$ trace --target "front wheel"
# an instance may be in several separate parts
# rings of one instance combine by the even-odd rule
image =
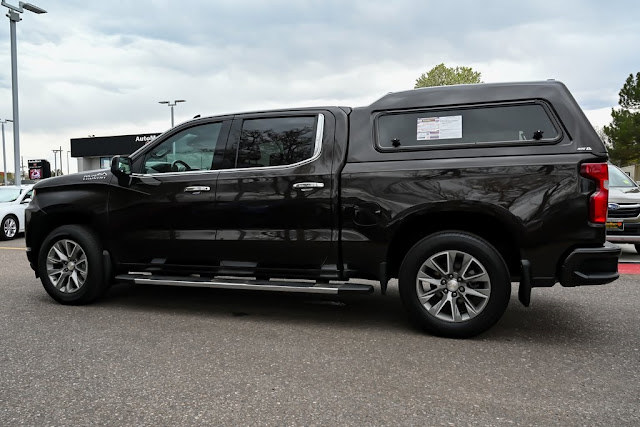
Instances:
[[[484,239],[469,233],[451,231],[434,234],[421,240],[409,250],[402,264],[399,279],[399,288],[402,301],[412,321],[425,330],[436,335],[460,338],[474,336],[488,329],[496,323],[505,311],[509,301],[511,289],[510,276],[504,260],[496,249]]]
[[[38,272],[45,290],[52,298],[60,303],[74,305],[85,304],[93,301],[102,295],[107,288],[108,282],[105,277],[102,256],[102,247],[96,235],[87,227],[75,225],[66,225],[54,229],[46,238],[39,252],[38,265]]]
[[[3,240],[10,240],[16,237],[17,233],[18,233],[19,227],[17,218],[13,215],[7,215],[2,221],[0,233],[0,238]]]

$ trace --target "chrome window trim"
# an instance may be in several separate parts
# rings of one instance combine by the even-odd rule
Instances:
[[[318,115],[318,122],[316,132],[315,145],[313,157],[318,158],[321,152],[322,144],[324,129],[324,114],[320,113]]]
[[[221,173],[231,172],[248,171],[283,170],[294,168],[316,161],[320,157],[322,150],[322,144],[324,132],[324,122],[325,118],[323,113],[319,113],[317,122],[314,151],[312,157],[299,162],[287,165],[267,166],[248,168],[234,168],[217,170]]]
[[[228,172],[249,171],[278,170],[293,168],[297,167],[316,161],[320,156],[322,152],[322,144],[324,133],[324,127],[325,117],[323,113],[318,113],[317,121],[314,151],[312,157],[293,164],[286,165],[268,166],[249,168],[214,169],[206,170],[198,170],[179,172],[158,173],[148,174],[132,173],[131,177],[151,177],[162,176],[166,177],[190,175],[195,174],[207,174]]]
[[[199,174],[211,174],[221,172],[218,170],[209,169],[207,170],[192,170],[190,171],[176,172],[158,173],[150,174],[132,173],[131,176],[139,178],[144,177],[158,177],[163,176],[161,177],[181,176]]]

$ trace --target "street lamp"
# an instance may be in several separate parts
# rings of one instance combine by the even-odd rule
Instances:
[[[0,122],[2,125],[2,143],[4,170],[4,184],[6,187],[7,183],[7,170],[6,159],[5,138],[5,123],[9,122],[13,122],[12,120],[8,119],[3,119],[5,120],[0,120]]]
[[[186,100],[176,100],[171,103],[171,101],[161,101],[158,103],[163,104],[167,104],[171,109],[171,128],[175,127],[174,126],[174,106],[178,103],[182,102],[186,102]]]
[[[52,150],[54,157],[54,167],[53,176],[58,176],[57,171],[57,157],[58,150],[54,150],[56,149]]]
[[[14,141],[15,184],[20,187],[21,183],[20,156],[19,133],[18,89],[17,70],[16,26],[16,23],[21,20],[20,15],[25,10],[38,14],[46,13],[46,11],[32,4],[20,1],[18,7],[8,4],[5,0],[1,0],[1,5],[9,9],[6,16],[10,19],[11,58],[12,80],[13,115],[14,127],[13,131]]]

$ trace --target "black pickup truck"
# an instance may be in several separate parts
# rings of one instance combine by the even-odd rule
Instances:
[[[525,83],[465,85],[421,89],[388,94],[364,108],[324,107],[257,112],[200,118],[176,126],[131,155],[114,157],[111,169],[53,178],[38,183],[26,215],[27,258],[49,294],[62,304],[87,304],[102,295],[113,281],[166,285],[336,294],[373,291],[373,286],[350,279],[378,280],[383,294],[390,279],[398,278],[399,293],[411,319],[431,333],[459,337],[476,335],[492,326],[505,311],[511,294],[511,282],[519,282],[519,300],[528,306],[532,287],[596,285],[616,280],[619,249],[605,242],[608,189],[607,151],[569,91],[558,81]]]

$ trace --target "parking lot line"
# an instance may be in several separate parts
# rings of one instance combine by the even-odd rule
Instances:
[[[26,249],[27,248],[17,247],[6,247],[0,246],[0,249],[5,250],[16,250],[25,251]]]

